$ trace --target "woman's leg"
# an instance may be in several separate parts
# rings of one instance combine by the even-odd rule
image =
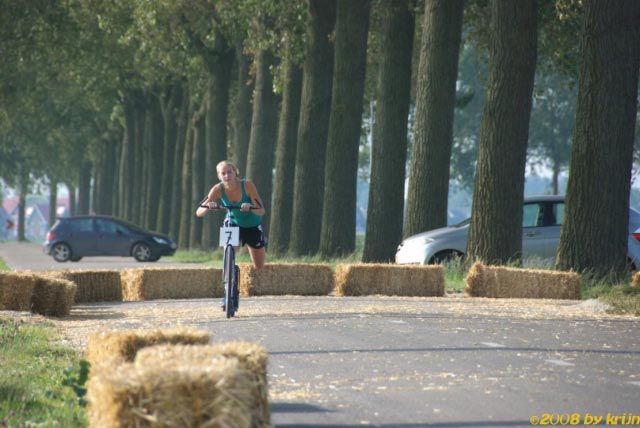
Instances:
[[[262,268],[264,265],[266,256],[266,252],[264,247],[257,249],[247,245],[254,268]]]

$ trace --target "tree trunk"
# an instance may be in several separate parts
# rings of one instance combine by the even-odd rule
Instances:
[[[632,0],[622,1],[586,1],[584,20],[584,36],[575,125],[566,201],[565,221],[562,227],[556,267],[563,270],[588,271],[598,277],[604,277],[608,274],[619,275],[625,272],[626,266],[630,186],[638,90],[638,71],[640,64],[640,3]]]
[[[132,190],[132,198],[131,221],[141,226],[143,222],[144,166],[146,162],[144,146],[144,132],[146,116],[146,108],[143,103],[141,95],[138,95],[135,107],[135,136],[133,148],[134,160],[134,164]]]
[[[196,219],[193,213],[196,209],[196,199],[201,198],[204,193],[206,153],[205,128],[205,111],[208,100],[204,99],[200,108],[194,115],[191,123],[193,136],[193,144],[191,156],[191,168],[192,172],[191,183],[191,196],[189,204],[192,210],[187,214],[191,217],[190,226],[190,235],[189,242],[191,248],[202,248],[202,221]],[[186,215],[187,210],[183,211]]]
[[[177,136],[175,148],[174,162],[176,167],[173,175],[172,186],[172,196],[170,226],[170,236],[177,240],[179,238],[181,219],[182,195],[182,184],[184,169],[183,163],[188,125],[189,103],[189,94],[185,85],[185,90],[177,117]]]
[[[113,181],[116,175],[114,174],[115,168],[115,150],[117,142],[113,138],[112,132],[106,132],[99,142],[98,157],[94,166],[93,201],[92,207],[96,214],[105,214],[109,215],[113,214],[112,200],[113,186]]]
[[[165,103],[161,103],[164,128],[163,138],[164,136],[162,169],[160,173],[160,189],[158,205],[157,224],[157,229],[163,233],[169,233],[169,229],[173,189],[172,182],[173,178],[176,173],[178,163],[176,159],[177,122],[179,115],[179,108],[182,103],[183,93],[183,81],[176,80],[170,87],[168,96]]]
[[[363,258],[363,262],[388,262],[393,260],[396,249],[402,238],[405,172],[407,145],[407,124],[410,100],[411,78],[411,67],[415,18],[410,8],[411,0],[394,0],[383,10],[381,56],[378,70],[376,90],[376,110],[373,131],[371,170],[366,231]]]
[[[412,150],[407,207],[407,215],[404,235],[408,236],[428,230],[446,226],[454,112],[457,74],[461,35],[464,0],[427,0],[425,4],[417,83],[414,144]]]
[[[245,174],[246,170],[248,149],[250,137],[252,117],[252,94],[254,90],[253,79],[249,76],[250,60],[243,52],[243,45],[242,41],[237,41],[235,52],[236,53],[238,86],[234,104],[234,114],[232,122],[233,126],[233,159],[241,174]]]
[[[355,226],[357,191],[358,156],[362,123],[362,116],[370,6],[370,0],[338,0],[335,38],[336,42],[333,89],[325,169],[325,179],[320,249],[320,253],[326,257],[343,256],[355,251]]]
[[[17,230],[17,239],[20,243],[26,241],[26,211],[27,197],[29,189],[29,173],[21,171],[19,179],[19,194]]]
[[[126,96],[122,102],[124,111],[125,131],[122,142],[120,157],[119,180],[119,216],[128,220],[132,220],[133,181],[135,165],[135,110],[130,96]]]
[[[306,36],[305,59],[303,69],[303,82],[299,125],[298,130],[294,185],[293,213],[290,242],[290,252],[294,255],[307,255],[316,253],[319,247],[322,217],[325,159],[332,91],[334,54],[330,36],[334,30],[336,7],[336,0],[309,0],[309,13]]]
[[[265,49],[257,53],[255,60],[256,70],[256,82],[254,91],[252,121],[247,166],[246,177],[255,183],[265,206],[266,213],[262,219],[264,228],[268,226],[271,205],[272,175],[278,114],[278,98],[273,91],[273,81],[270,69],[275,63],[274,55]]]
[[[205,174],[203,192],[195,197],[200,201],[207,193],[213,184],[218,181],[217,177],[216,166],[220,161],[227,159],[227,128],[229,97],[231,81],[231,74],[234,58],[234,51],[225,43],[223,37],[217,38],[219,45],[217,49],[219,53],[217,62],[210,70],[211,79],[208,89],[206,116],[206,155]],[[204,249],[214,248],[217,244],[219,237],[219,228],[225,215],[223,211],[209,213],[203,220],[202,245]]]
[[[57,198],[58,194],[57,190],[58,180],[52,177],[50,184],[49,207],[49,220],[48,225],[50,229],[56,221],[57,217]]]
[[[553,162],[552,171],[552,194],[554,195],[558,195],[559,193],[559,180],[560,168],[558,163],[557,162]]]
[[[469,260],[480,259],[487,263],[502,264],[521,260],[522,246],[522,228],[524,179],[528,133],[536,59],[537,31],[536,0],[522,0],[516,3],[509,0],[492,0],[491,5],[491,22],[489,46],[489,70],[485,104],[481,126],[471,220],[467,253]]]
[[[78,184],[78,213],[82,215],[90,214],[90,208],[91,204],[90,201],[91,177],[92,165],[90,161],[85,159],[81,163]]]
[[[194,129],[190,120],[186,127],[186,132],[182,162],[181,180],[180,205],[179,224],[178,245],[183,248],[191,248],[190,235],[190,226],[196,204],[192,204],[192,155],[194,144]],[[194,111],[190,107],[189,112]]]
[[[145,205],[145,225],[148,229],[155,230],[160,230],[157,220],[161,190],[162,174],[164,143],[164,124],[160,102],[156,96],[152,96],[149,100],[150,105],[149,112],[149,120],[150,128],[147,136],[148,142],[147,147],[149,148],[144,157],[148,159],[147,178],[147,184],[145,187],[146,200]]]
[[[269,250],[276,254],[285,254],[288,248],[292,215],[293,202],[291,197],[293,193],[297,135],[299,121],[302,80],[302,70],[299,65],[295,64],[289,52],[285,59],[285,73],[282,104],[279,121],[276,153],[275,172],[272,206],[272,213],[270,225]]]
[[[111,204],[112,208],[110,214],[114,216],[120,216],[120,205],[119,207],[120,199],[119,191],[120,187],[120,168],[122,145],[124,139],[122,131],[119,136],[119,140],[115,141],[113,168],[111,171],[113,172],[113,180],[111,190]]]
[[[69,214],[72,216],[77,214],[76,192],[76,189],[74,185],[70,183],[65,183],[66,186],[68,190],[69,198]]]

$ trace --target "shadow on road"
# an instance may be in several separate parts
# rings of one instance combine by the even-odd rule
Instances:
[[[333,412],[333,410],[328,409],[315,405],[304,403],[294,403],[280,402],[276,402],[271,404],[270,409],[272,413],[305,413],[328,412]]]

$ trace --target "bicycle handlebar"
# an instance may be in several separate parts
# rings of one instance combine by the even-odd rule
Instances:
[[[235,209],[240,210],[241,206],[232,205],[218,204],[217,208],[212,208],[209,206],[201,203],[200,202],[199,207],[209,209],[207,210],[214,211],[224,209],[231,210]],[[250,210],[257,210],[261,208],[261,207],[250,206]]]

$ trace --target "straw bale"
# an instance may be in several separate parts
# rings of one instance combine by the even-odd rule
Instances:
[[[120,272],[116,270],[54,270],[44,272],[44,275],[65,279],[73,282],[77,285],[77,289],[75,297],[75,303],[103,302],[114,301],[122,301],[122,288],[120,276]]]
[[[378,264],[343,264],[336,267],[335,280],[335,294],[341,296],[381,295],[398,296],[413,296],[424,297],[444,295],[444,268],[440,265],[430,265],[426,266],[410,265]]]
[[[67,280],[41,275],[36,275],[37,280],[34,289],[32,299],[32,312],[47,316],[62,317],[69,315],[72,306],[74,301],[77,287],[75,283]]]
[[[168,329],[152,331],[134,330],[103,332],[89,336],[86,352],[86,358],[93,366],[103,361],[116,364],[124,362],[132,362],[140,349],[150,346],[165,344],[209,344],[211,335],[206,331],[183,329]]]
[[[164,361],[171,360],[184,365],[191,364],[204,365],[211,364],[221,357],[238,359],[239,363],[252,375],[252,389],[251,400],[249,404],[252,414],[251,426],[256,427],[269,426],[270,416],[268,397],[267,374],[267,352],[265,348],[257,344],[248,342],[227,342],[222,344],[210,345],[168,345],[154,346],[143,349],[136,355],[135,362],[136,367],[154,366],[160,364]]]
[[[121,273],[123,300],[128,301],[135,301],[159,299],[179,299],[223,297],[222,274],[220,268],[159,268],[147,269],[137,268],[135,269],[125,269]]]
[[[465,291],[468,295],[476,297],[505,298],[571,299],[580,299],[581,292],[580,275],[573,272],[564,272],[545,270],[526,269],[497,266],[486,266],[476,262],[471,268],[465,280]]]
[[[142,365],[124,363],[115,367],[101,366],[93,373],[88,383],[87,399],[89,403],[87,413],[90,427],[117,427],[251,427],[252,413],[253,375],[235,358],[219,357],[203,364],[191,360],[186,355],[181,360],[161,360],[152,365]]]
[[[38,280],[35,275],[27,273],[5,272],[0,272],[0,310],[27,311],[31,310],[31,303],[33,292]]]
[[[241,264],[239,286],[241,295],[246,296],[283,295],[327,295],[333,290],[333,271],[331,266],[322,264],[268,264],[258,270],[250,264]]]
[[[639,272],[635,272],[632,277],[631,286],[632,287],[634,288],[640,285],[640,270]]]

